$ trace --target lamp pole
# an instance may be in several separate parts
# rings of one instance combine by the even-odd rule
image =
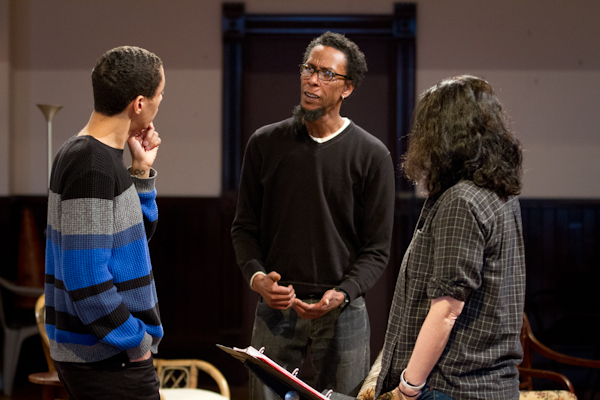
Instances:
[[[43,113],[47,123],[47,165],[48,185],[48,189],[50,186],[50,180],[52,164],[52,122],[53,116],[63,107],[59,105],[37,104],[37,106],[41,111]]]

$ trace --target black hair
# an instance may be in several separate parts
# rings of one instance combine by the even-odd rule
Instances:
[[[489,83],[484,80],[473,76],[463,75],[442,81],[425,92],[416,107],[413,117],[407,152],[403,158],[402,170],[411,181],[422,183],[430,196],[437,196],[461,180],[469,180],[481,187],[487,188],[495,192],[502,198],[521,193],[522,153],[520,142],[508,128],[508,122],[502,106]]]
[[[150,98],[154,97],[162,79],[161,70],[162,62],[160,58],[151,52],[137,47],[123,46],[108,51],[99,58],[92,72],[92,81],[94,100],[94,110],[107,116],[113,116],[120,113],[139,95]]]
[[[320,36],[312,40],[306,49],[304,56],[303,62],[307,61],[313,48],[319,45],[331,47],[336,49],[344,53],[346,58],[346,76],[353,82],[355,89],[359,86],[364,76],[368,69],[365,57],[356,44],[341,34],[328,31]]]

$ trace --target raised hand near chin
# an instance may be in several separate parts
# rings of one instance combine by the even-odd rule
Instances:
[[[161,140],[158,133],[151,122],[150,125],[145,129],[134,131],[132,131],[127,141],[130,151],[132,159],[132,165],[131,174],[143,178],[149,178],[150,170],[156,158],[158,148],[161,143]]]

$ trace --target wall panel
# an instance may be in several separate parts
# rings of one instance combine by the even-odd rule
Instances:
[[[249,345],[254,306],[258,296],[248,288],[236,264],[230,237],[230,229],[235,211],[235,197],[203,198],[158,197],[159,224],[150,246],[165,333],[159,356],[166,358],[203,358],[221,368],[232,385],[244,384],[247,374],[243,366],[216,348],[215,344],[243,347]],[[600,348],[598,337],[600,314],[597,308],[596,287],[600,279],[600,246],[600,201],[521,199],[527,266],[527,281],[526,308],[536,334],[550,345],[573,351],[586,351],[591,358]],[[383,342],[389,308],[402,257],[411,237],[423,199],[398,199],[397,203],[391,262],[376,287],[367,294],[372,330],[372,352],[377,354]],[[16,275],[20,212],[23,207],[30,207],[34,213],[39,234],[43,238],[46,214],[46,197],[0,197],[0,222],[5,228],[0,233],[0,250],[5,255],[0,274],[13,279]],[[559,328],[564,321],[568,321],[568,331]]]

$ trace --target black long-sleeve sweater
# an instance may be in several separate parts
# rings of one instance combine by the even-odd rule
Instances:
[[[261,128],[252,135],[247,146],[244,160],[236,215],[232,229],[232,237],[238,263],[247,281],[258,271],[277,271],[282,277],[280,285],[292,284],[298,297],[319,296],[334,286],[346,291],[351,301],[362,295],[375,284],[388,262],[394,210],[394,171],[390,153],[383,143],[352,122],[336,137],[324,143],[317,143],[309,137],[305,127],[298,128],[292,118]]]

